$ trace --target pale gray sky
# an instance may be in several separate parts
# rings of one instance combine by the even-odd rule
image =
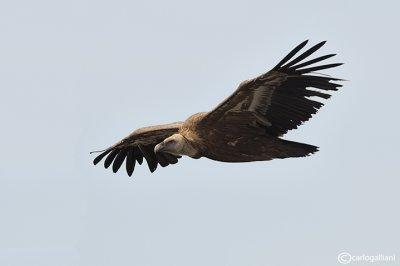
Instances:
[[[400,4],[396,1],[217,1],[112,1],[74,0],[70,1],[18,0],[0,2],[0,110],[2,125],[0,144],[0,265],[9,266],[131,265],[200,266],[338,265],[337,256],[342,250],[354,254],[397,254],[400,261],[400,217],[398,205],[400,199],[398,102],[400,95],[397,79],[400,40],[398,32]],[[312,157],[243,164],[223,164],[204,159],[182,159],[178,165],[161,169],[151,175],[146,166],[137,168],[132,179],[123,170],[116,174],[101,167],[93,167],[89,151],[108,146],[138,127],[181,120],[196,112],[209,110],[232,92],[240,81],[258,75],[273,66],[292,48],[307,38],[313,43],[329,40],[320,53],[338,53],[336,60],[346,65],[324,72],[350,80],[311,121],[287,135],[289,139],[321,146],[321,150]]]

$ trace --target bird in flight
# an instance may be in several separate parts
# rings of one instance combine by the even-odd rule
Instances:
[[[336,55],[330,54],[308,60],[310,56],[324,45],[325,41],[317,44],[295,57],[306,45],[308,41],[304,41],[296,47],[288,54],[271,70],[257,77],[243,81],[231,95],[212,110],[208,112],[197,113],[189,117],[187,121],[141,128],[135,131],[114,145],[100,152],[93,162],[96,166],[105,156],[104,167],[108,168],[112,163],[112,169],[115,174],[125,161],[127,174],[131,176],[134,171],[136,162],[141,165],[145,158],[150,171],[154,172],[158,165],[164,167],[177,163],[182,156],[188,156],[197,159],[203,157],[222,162],[240,162],[265,161],[277,158],[302,157],[315,153],[319,148],[315,146],[286,140],[280,138],[290,130],[295,129],[310,118],[324,105],[315,98],[327,99],[331,96],[328,91],[337,91],[342,85],[335,83],[343,80],[326,76],[318,75],[315,71],[336,67],[342,63],[326,64],[316,64]]]

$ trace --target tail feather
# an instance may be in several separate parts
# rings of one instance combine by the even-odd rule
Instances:
[[[276,158],[281,158],[281,159],[285,158],[294,157],[305,157],[310,155],[313,154],[318,151],[319,147],[314,146],[309,144],[307,144],[291,141],[280,139],[280,140],[282,144],[282,148],[279,153],[279,154],[276,155]]]

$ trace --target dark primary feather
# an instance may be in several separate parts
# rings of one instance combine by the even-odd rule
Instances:
[[[139,148],[144,156],[146,160],[150,171],[153,172],[157,169],[157,160],[156,156],[154,152],[154,147],[148,146],[139,145]]]
[[[143,155],[138,147],[134,147],[134,153],[135,159],[139,164],[140,165],[142,164],[143,160]]]
[[[113,172],[116,173],[119,169],[123,163],[126,157],[127,153],[127,149],[123,149],[125,150],[121,150],[115,158],[113,164]]]
[[[99,163],[108,153],[110,153],[111,150],[107,150],[103,152],[95,158],[93,162],[94,164],[95,165]]]
[[[274,70],[278,69],[288,61],[298,52],[308,43],[308,40],[306,40],[302,42],[302,43],[297,46],[282,59],[273,69]]]
[[[327,41],[322,41],[324,42],[321,42],[316,45],[315,45],[296,58],[294,59],[290,62],[281,68],[287,68],[301,61],[315,52],[323,46],[326,42]]]
[[[327,54],[329,55],[321,56],[316,58],[305,62],[291,67],[289,68],[296,69],[310,65],[327,59],[336,55],[337,54]]]
[[[109,167],[119,152],[119,149],[116,149],[112,151],[107,157],[104,163],[104,167],[107,168]]]
[[[162,167],[165,167],[169,165],[169,162],[168,161],[163,154],[164,153],[158,153],[157,152],[156,157],[159,163]]]
[[[133,147],[129,149],[128,150],[126,160],[126,170],[128,175],[131,176],[133,172],[135,167],[135,162],[134,149]]]
[[[336,63],[334,64],[329,64],[317,66],[303,69],[300,69],[296,70],[297,73],[302,74],[308,73],[325,69],[336,67],[341,65],[344,63]]]
[[[181,156],[176,156],[166,153],[165,152],[164,157],[168,160],[169,164],[176,164],[178,162],[178,158],[181,158]]]

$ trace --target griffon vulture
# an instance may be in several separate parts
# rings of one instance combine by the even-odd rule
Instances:
[[[330,54],[307,60],[306,59],[326,43],[321,42],[292,59],[308,42],[304,41],[296,47],[287,55],[271,70],[255,78],[243,81],[231,95],[211,111],[194,114],[185,121],[170,124],[146,127],[137,130],[111,147],[102,151],[94,160],[95,166],[105,157],[104,165],[106,169],[112,164],[113,172],[117,172],[126,159],[126,172],[131,176],[134,170],[136,161],[140,164],[146,159],[150,171],[154,172],[159,164],[163,167],[177,163],[179,158],[184,155],[197,159],[203,157],[222,162],[240,162],[265,161],[277,158],[304,157],[316,152],[318,147],[306,144],[286,140],[279,138],[291,129],[295,129],[300,125],[311,118],[324,104],[309,97],[330,98],[328,91],[336,91],[341,85],[333,82],[342,81],[336,78],[312,74],[315,71],[336,67],[342,63],[314,65],[335,55]]]

